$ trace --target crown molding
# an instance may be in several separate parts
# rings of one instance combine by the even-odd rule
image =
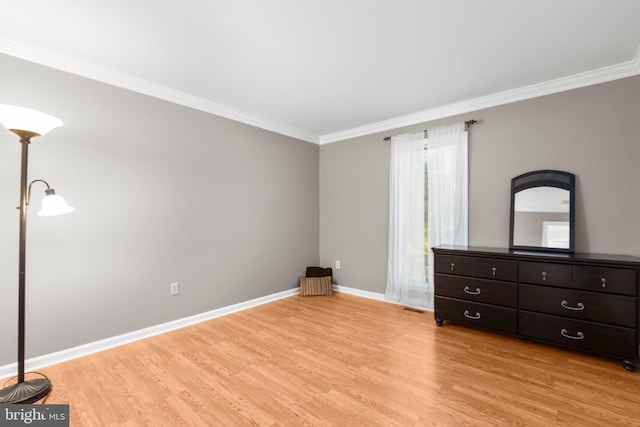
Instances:
[[[357,137],[391,130],[479,110],[565,91],[615,80],[640,74],[640,45],[633,59],[629,61],[540,83],[464,101],[411,114],[325,135],[319,137],[319,144],[321,145]]]
[[[294,138],[317,144],[319,136],[237,110],[228,107],[187,93],[154,83],[105,67],[46,49],[23,43],[16,42],[0,35],[0,53],[29,61],[125,89],[226,118]]]
[[[610,81],[640,74],[640,45],[633,59],[626,62],[552,80],[439,107],[358,127],[320,136],[224,106],[215,102],[157,84],[102,66],[24,43],[19,43],[0,35],[0,53],[15,57],[125,89],[205,112],[294,138],[321,145],[376,133],[382,132],[483,109]]]

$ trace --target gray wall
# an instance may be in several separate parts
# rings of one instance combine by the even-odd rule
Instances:
[[[27,295],[27,357],[32,357],[293,288],[306,266],[319,263],[319,218],[319,146],[16,59],[0,54],[0,103],[27,106],[60,117],[66,125],[34,140],[30,149],[30,179],[45,178],[77,211],[65,216],[42,218],[36,215],[44,188],[36,186],[28,220]],[[16,362],[18,214],[20,145],[16,136],[1,128],[0,141],[0,365]],[[169,293],[169,283],[180,281],[182,294],[172,297]]]
[[[388,198],[389,146],[382,140],[383,136],[403,133],[474,118],[480,121],[470,130],[469,245],[493,247],[508,247],[510,188],[510,178],[529,171],[540,169],[559,169],[576,174],[576,250],[580,252],[613,253],[640,256],[640,139],[640,77],[634,77],[482,110],[459,116],[324,145],[320,149],[320,260],[323,265],[332,265],[336,259],[341,259],[341,270],[335,270],[335,278],[339,284],[373,292],[384,293],[386,284],[388,231]]]

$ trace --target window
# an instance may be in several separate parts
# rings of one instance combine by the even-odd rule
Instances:
[[[464,122],[428,130],[428,139],[421,133],[399,135],[391,138],[389,214],[389,243],[386,299],[404,304],[433,309],[433,258],[430,247],[446,244],[467,245],[467,134]]]
[[[444,245],[467,245],[467,195],[468,183],[467,134],[464,122],[456,124],[429,129],[425,144],[426,148],[424,152],[425,161],[425,213],[426,241],[425,246],[427,258],[426,276],[431,283],[434,273],[432,247]]]

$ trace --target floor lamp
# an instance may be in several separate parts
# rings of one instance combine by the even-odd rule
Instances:
[[[45,196],[42,201],[42,208],[37,214],[41,216],[49,216],[67,213],[73,210],[45,181],[38,179],[28,184],[28,149],[32,138],[44,135],[54,128],[62,126],[63,122],[53,116],[30,109],[8,105],[0,105],[0,123],[10,131],[18,135],[22,146],[19,217],[20,215],[19,242],[19,298],[18,321],[18,368],[17,383],[0,390],[0,404],[27,404],[35,402],[45,397],[51,389],[51,382],[47,379],[41,378],[24,381],[25,349],[25,271],[27,206],[30,198],[31,186],[36,183],[42,183],[46,184]]]

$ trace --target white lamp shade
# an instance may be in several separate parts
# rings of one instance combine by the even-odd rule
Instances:
[[[46,190],[52,192],[42,199],[42,205],[41,209],[37,214],[40,216],[53,216],[65,214],[73,211],[75,209],[68,205],[64,199],[60,196],[56,194],[51,190]]]
[[[63,126],[63,122],[59,119],[51,115],[27,108],[3,104],[0,104],[0,123],[9,130],[13,129],[27,131],[35,133],[39,135],[44,135],[53,129],[58,127]]]

